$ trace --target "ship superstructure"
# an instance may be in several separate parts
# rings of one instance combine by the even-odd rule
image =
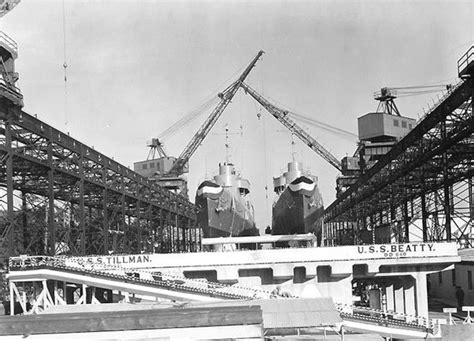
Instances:
[[[312,233],[316,235],[319,246],[321,240],[322,222],[322,217],[324,209],[322,198],[317,185],[317,177],[303,172],[303,165],[299,162],[293,161],[288,164],[287,171],[280,176],[273,179],[274,186],[274,190],[278,197],[273,205],[272,230],[272,235],[299,234]]]
[[[198,223],[202,229],[204,238],[223,237],[250,236],[255,236],[259,234],[254,221],[254,209],[249,198],[250,188],[250,184],[248,180],[243,178],[237,173],[233,164],[229,162],[219,163],[219,174],[213,177],[212,181],[206,180],[198,186],[195,202],[199,209],[198,216]]]

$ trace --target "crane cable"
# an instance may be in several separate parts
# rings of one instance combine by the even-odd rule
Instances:
[[[394,95],[398,97],[405,97],[414,96],[432,93],[436,93],[442,91],[448,91],[452,88],[452,84],[443,84],[439,84],[425,85],[420,85],[400,87],[389,87],[390,90],[394,91]]]
[[[65,0],[62,1],[63,9],[62,13],[63,19],[63,46],[64,60],[63,64],[64,74],[64,116],[65,126],[69,125],[68,124],[67,105],[67,70],[68,64],[67,66],[66,34],[66,17],[65,4]]]
[[[158,136],[159,139],[163,139],[171,135],[184,126],[193,121],[213,105],[216,105],[220,99],[219,96],[212,95],[202,104],[195,109],[191,111],[162,132]],[[220,95],[223,96],[230,91],[231,88],[235,86],[237,82],[234,82],[227,86],[224,90],[220,92]],[[227,85],[228,80],[222,83]],[[236,71],[235,74],[236,74],[240,71]],[[233,74],[229,79],[234,76]]]
[[[323,122],[303,115],[292,112],[288,112],[289,115],[294,118],[298,120],[303,121],[314,126],[330,132],[333,133],[338,134],[344,137],[347,137],[352,140],[355,138],[357,139],[358,137],[359,136],[349,131],[343,129]]]
[[[358,135],[351,132],[338,127],[334,126],[304,115],[298,114],[287,106],[281,105],[278,101],[267,95],[266,98],[274,103],[276,103],[279,107],[283,108],[287,108],[289,110],[286,110],[287,114],[293,118],[314,126],[332,133],[340,135],[347,138],[353,141],[355,137],[357,140]]]
[[[194,120],[201,115],[204,111],[208,109],[217,102],[218,97],[214,96],[199,106],[177,121],[169,127],[159,134],[158,138],[163,139],[167,137],[183,127]]]
[[[265,117],[262,117],[263,132],[264,154],[264,165],[265,187],[265,218],[268,222],[267,227],[272,227],[272,219],[270,213],[269,206],[268,179],[269,179],[268,174],[268,167],[267,152],[266,154],[267,148],[267,141],[266,130]],[[264,94],[264,86],[265,66],[261,66],[261,93]],[[258,119],[260,119],[262,111],[262,106],[258,106],[260,111],[257,114]],[[257,104],[253,101],[255,106]],[[266,227],[265,231],[268,229]]]

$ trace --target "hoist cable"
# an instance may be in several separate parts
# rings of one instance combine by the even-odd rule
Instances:
[[[181,128],[185,125],[193,121],[216,102],[217,102],[217,95],[208,100],[191,112],[174,123],[169,127],[159,134],[158,138],[161,139],[165,138],[172,134]]]
[[[356,134],[320,121],[303,115],[297,114],[293,112],[288,112],[289,115],[296,119],[298,119],[305,122],[326,130],[334,133],[338,133],[339,134],[357,138],[358,137]]]
[[[67,106],[67,99],[68,95],[67,88],[67,66],[68,68],[67,61],[66,39],[66,17],[65,4],[65,0],[63,0],[63,13],[62,11],[63,17],[63,48],[64,60],[63,64],[64,74],[64,117],[65,125],[69,124],[68,123]]]

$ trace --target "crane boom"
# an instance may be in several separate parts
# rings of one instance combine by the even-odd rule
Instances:
[[[237,80],[233,83],[221,93],[219,95],[220,101],[216,107],[200,128],[195,134],[176,161],[168,173],[175,174],[182,174],[184,167],[198,147],[202,142],[219,118],[238,90],[243,82],[264,52],[265,51],[259,51],[257,55],[246,68]]]
[[[268,111],[271,114],[287,128],[299,138],[314,151],[333,166],[340,171],[342,171],[342,166],[339,160],[328,151],[295,122],[289,118],[288,114],[291,113],[287,110],[284,110],[275,106],[245,83],[243,81],[240,86]]]

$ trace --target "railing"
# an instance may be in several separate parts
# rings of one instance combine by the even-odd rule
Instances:
[[[438,107],[442,104],[443,104],[446,99],[456,90],[463,84],[465,83],[462,80],[448,88],[448,89],[439,99],[438,97],[438,101],[433,103],[433,105],[430,105],[426,111],[423,109],[425,111],[423,115],[419,120],[417,123],[421,122],[424,118],[430,114]]]
[[[0,97],[4,97],[12,102],[16,105],[23,107],[23,96],[21,93],[20,89],[15,86],[16,85],[9,84],[0,76]]]
[[[230,286],[219,283],[196,279],[190,279],[180,276],[159,272],[155,272],[122,268],[117,266],[103,265],[92,265],[88,263],[73,265],[70,264],[74,257],[24,256],[14,257],[9,259],[9,271],[23,271],[44,268],[55,270],[62,270],[94,276],[98,276],[113,279],[121,279],[125,282],[162,287],[166,288],[170,290],[191,292],[203,295],[208,295],[230,299],[247,299],[268,298],[272,296],[270,292],[258,289],[235,286]]]
[[[471,46],[465,54],[459,59],[457,63],[458,67],[458,74],[461,79],[463,75],[462,71],[472,62],[474,62],[474,46]]]
[[[431,319],[423,317],[406,314],[393,311],[385,311],[364,307],[355,306],[343,304],[335,304],[342,318],[347,317],[363,321],[375,323],[389,327],[408,329],[421,329],[426,332],[433,334],[436,325]]]
[[[0,31],[0,43],[3,43],[9,48],[16,53],[17,53],[17,43],[11,38],[2,31]]]

